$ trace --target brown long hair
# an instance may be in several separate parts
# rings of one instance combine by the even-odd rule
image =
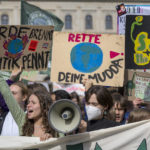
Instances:
[[[52,103],[52,101],[49,93],[46,91],[40,90],[38,87],[38,90],[32,90],[34,91],[30,92],[30,96],[34,94],[35,95],[38,97],[41,109],[42,123],[44,127],[45,133],[49,133],[53,135],[51,136],[54,136],[55,132],[50,126],[48,122],[48,112],[49,108]],[[26,114],[26,118],[25,123],[22,129],[23,135],[24,136],[32,136],[34,132],[34,120],[32,119],[28,119],[28,117]]]
[[[134,109],[134,110],[130,112],[128,120],[128,123],[138,122],[139,121],[146,120],[150,119],[150,110],[145,108],[136,108],[138,109]]]

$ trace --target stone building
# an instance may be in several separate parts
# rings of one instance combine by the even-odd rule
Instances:
[[[117,31],[117,16],[116,7],[117,5],[122,3],[127,4],[131,4],[136,5],[134,4],[148,5],[150,1],[150,0],[126,0],[122,1],[118,0],[25,0],[29,3],[37,6],[43,9],[51,12],[57,16],[65,23],[63,29],[63,31],[83,32],[112,33],[116,33]],[[19,25],[20,23],[20,14],[21,7],[20,0],[0,0],[0,24]]]

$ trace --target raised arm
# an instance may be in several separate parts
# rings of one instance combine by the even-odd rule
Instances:
[[[21,67],[17,70],[13,70],[11,74],[10,79],[6,81],[9,86],[15,82],[15,81],[19,80],[20,76],[20,75],[22,72],[22,67]],[[9,111],[9,110],[2,95],[1,94],[0,92],[0,107],[5,111]]]
[[[21,108],[13,96],[8,85],[1,75],[0,73],[0,91],[3,96],[4,99],[11,113],[19,128],[20,135],[22,131],[22,127],[24,123],[25,119],[25,113]]]
[[[9,110],[2,95],[1,94],[0,92],[0,107],[5,111],[9,111]],[[9,86],[14,83],[13,82],[12,80],[11,80],[6,80],[6,81]]]

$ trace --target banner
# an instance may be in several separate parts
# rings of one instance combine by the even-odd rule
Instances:
[[[123,15],[118,15],[117,22],[117,33],[119,34],[123,34],[124,36],[125,32],[126,19],[126,15],[150,15],[150,5],[125,5],[126,13],[121,14]]]
[[[63,27],[64,24],[58,17],[51,13],[42,9],[41,9],[38,7],[34,5],[32,5],[23,0],[21,0],[21,24],[30,25],[49,25],[54,26],[54,30],[59,31],[61,31]]]
[[[150,40],[148,36],[149,36],[150,30],[149,25],[150,27],[150,21],[149,23],[150,16],[141,16],[131,15],[126,17],[126,27],[125,44],[125,50],[126,48],[125,55],[126,55],[125,60],[125,65],[126,69],[150,69],[150,64],[149,66],[150,59],[149,55],[150,53],[150,49],[149,44],[150,46]]]
[[[61,89],[62,89],[68,92],[69,93],[71,93],[75,91],[79,96],[85,96],[85,87],[81,84],[71,84],[65,85],[67,84],[61,84],[54,82],[53,83],[53,91],[55,91]]]
[[[53,27],[51,26],[30,26],[24,25],[18,26],[20,25],[1,25],[0,28],[0,50],[1,48],[0,55],[0,70],[6,70],[6,71],[10,70],[19,69],[21,65],[22,66],[24,71],[25,70],[43,70],[47,69],[49,57],[50,49],[52,42]]]
[[[116,127],[98,130],[90,132],[86,132],[81,134],[72,135],[60,138],[52,138],[48,140],[42,142],[39,138],[35,137],[26,137],[16,136],[17,137],[8,136],[10,137],[0,136],[0,150],[24,150],[28,149],[33,150],[150,150],[150,120],[145,120],[147,121],[136,122],[138,123],[133,123]]]
[[[55,82],[66,83],[82,83],[84,78],[91,79],[95,85],[96,84],[107,86],[123,86],[124,76],[124,36],[119,35],[105,34],[98,34],[76,33],[72,33],[54,32],[53,39],[53,51],[52,56],[51,77],[51,81]]]

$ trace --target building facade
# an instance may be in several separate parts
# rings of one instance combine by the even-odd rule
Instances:
[[[103,33],[116,33],[117,31],[117,15],[116,6],[121,3],[128,4],[134,4],[132,5],[138,4],[145,5],[149,4],[150,0],[144,0],[140,2],[135,0],[118,1],[112,0],[90,0],[92,1],[86,0],[55,0],[28,0],[27,2],[50,12],[51,12],[61,19],[64,23],[63,31],[70,32],[82,32]],[[1,25],[5,24],[12,25],[20,25],[21,4],[20,0],[1,0],[0,3],[0,23]]]

